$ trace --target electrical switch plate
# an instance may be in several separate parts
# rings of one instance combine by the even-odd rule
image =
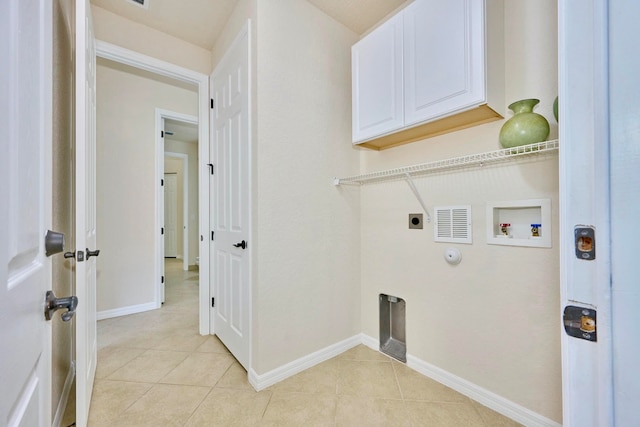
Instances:
[[[417,214],[409,214],[409,229],[423,229],[423,214],[419,213]]]

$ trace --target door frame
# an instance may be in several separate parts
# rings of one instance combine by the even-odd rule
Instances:
[[[183,169],[183,247],[183,251],[182,255],[183,259],[183,270],[188,272],[189,263],[188,258],[189,260],[189,220],[188,222],[189,214],[189,171],[188,167],[189,155],[183,153],[167,152],[165,148],[164,155],[168,157],[178,158],[182,159]]]
[[[165,151],[164,138],[162,135],[164,120],[169,119],[199,126],[198,117],[162,109],[156,107],[155,112],[156,141],[155,148],[156,170],[156,182],[159,184],[164,177],[164,157],[167,153]],[[157,230],[164,226],[164,188],[158,184],[156,187],[156,218]],[[159,240],[156,246],[156,268],[160,277],[164,276],[164,236],[160,234],[158,236]],[[188,189],[188,164],[186,160],[187,154],[182,154],[186,157],[183,161],[185,179],[183,183],[185,193],[183,210],[184,222],[187,225],[188,211],[186,203],[188,203],[187,195]],[[164,284],[162,280],[155,282],[158,284],[156,296],[162,297],[159,301],[164,302],[162,291]],[[185,246],[183,265],[184,271],[188,270],[188,248]],[[189,243],[184,239],[187,233],[183,233],[183,245]],[[173,153],[173,157],[180,157],[179,153]],[[202,209],[202,204],[200,203],[198,208]],[[208,210],[206,214],[208,218]]]
[[[567,426],[598,426],[613,425],[612,336],[610,216],[609,123],[608,26],[607,0],[584,2],[573,0],[559,0],[559,29],[559,135],[560,233],[560,283],[561,303],[559,319],[562,353],[563,423]],[[569,336],[564,331],[562,314],[566,305],[597,310],[597,343]],[[577,258],[574,240],[574,229],[578,224],[595,227],[596,258],[587,260]]]
[[[209,84],[207,75],[191,70],[100,40],[96,40],[96,56],[166,77],[197,86],[198,98],[198,155],[200,160],[209,158]],[[198,193],[200,242],[199,247],[200,264],[199,269],[199,283],[208,283],[210,272],[208,239],[204,239],[204,234],[208,234],[209,226],[209,171],[205,164],[199,162],[198,171],[198,178],[199,186]],[[210,314],[209,309],[210,291],[208,286],[199,286],[199,334],[204,335],[210,334],[209,319]],[[158,231],[156,235],[154,253],[158,253],[160,242],[160,230],[161,226],[156,215],[156,227]],[[159,266],[156,266],[156,283],[160,284],[162,275]],[[156,302],[158,309],[160,306],[160,289],[158,285],[156,295]]]

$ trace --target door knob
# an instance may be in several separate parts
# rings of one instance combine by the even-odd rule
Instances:
[[[70,320],[75,314],[78,302],[78,298],[74,296],[59,298],[55,296],[54,292],[50,290],[46,294],[46,299],[44,312],[46,320],[51,320],[54,313],[59,309],[66,309],[68,310],[61,315],[62,320],[66,322]]]
[[[45,255],[48,257],[61,252],[64,250],[65,241],[63,233],[56,232],[48,230],[45,236]]]
[[[98,250],[90,251],[87,247],[86,250],[86,259],[88,260],[90,257],[95,256],[95,257],[99,256],[100,250]]]
[[[244,240],[240,241],[242,242],[233,245],[234,247],[239,248],[246,249],[247,245],[246,241]]]

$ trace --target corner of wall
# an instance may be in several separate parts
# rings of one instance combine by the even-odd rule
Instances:
[[[206,74],[210,74],[211,66],[211,52],[207,50],[162,32],[130,20],[92,4],[91,9],[96,39],[111,43],[191,70]]]

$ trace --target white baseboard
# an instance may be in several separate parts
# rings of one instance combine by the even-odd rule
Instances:
[[[52,423],[52,427],[60,427],[60,423],[61,423],[67,406],[68,400],[75,375],[75,364],[72,360],[69,368],[62,391],[56,410],[54,418]]]
[[[361,343],[366,346],[372,349],[372,350],[379,351],[379,340],[372,337],[363,333],[362,335],[361,333]]]
[[[101,320],[132,314],[158,309],[160,307],[154,302],[150,302],[152,303],[147,303],[129,306],[124,307],[116,309],[107,310],[101,311],[96,313],[97,320]]]
[[[361,335],[356,335],[349,338],[286,364],[259,376],[252,368],[249,372],[249,383],[258,391],[262,390],[270,386],[316,365],[332,358],[358,345],[362,342]]]
[[[561,424],[549,419],[526,408],[479,386],[411,355],[407,355],[407,366],[412,369],[470,398],[495,411],[526,426],[547,427],[561,427]],[[377,351],[379,350],[379,341],[372,337],[362,334],[362,344],[363,344]]]
[[[560,424],[479,386],[411,355],[407,355],[407,366],[412,369],[470,398],[495,411],[526,426],[545,427],[562,427]],[[252,368],[249,372],[249,382],[255,389],[259,391],[338,355],[360,344],[379,352],[379,340],[365,334],[359,334],[294,361],[261,375],[257,374]]]

